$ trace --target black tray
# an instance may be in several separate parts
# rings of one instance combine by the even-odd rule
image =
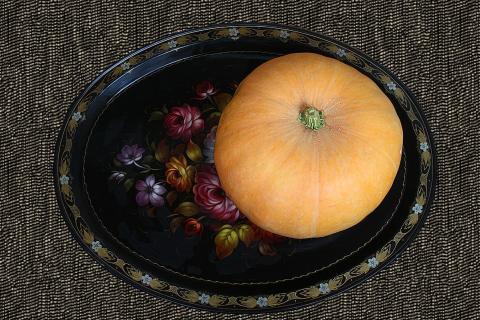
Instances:
[[[86,88],[69,110],[57,143],[54,172],[57,195],[63,215],[72,232],[83,248],[112,273],[144,291],[192,306],[224,311],[259,312],[298,306],[320,300],[358,284],[382,268],[401,252],[412,239],[424,221],[433,198],[434,182],[434,153],[429,129],[413,96],[399,80],[383,67],[355,49],[320,35],[290,27],[253,24],[237,24],[204,28],[173,35],[132,54],[111,66]],[[212,209],[216,200],[209,197],[208,188],[218,188],[213,164],[209,162],[214,129],[223,108],[234,92],[237,85],[256,65],[284,53],[313,51],[337,59],[356,68],[373,79],[392,101],[401,120],[404,132],[404,146],[401,166],[393,186],[382,204],[361,223],[345,231],[323,238],[304,240],[287,239],[262,231],[231,210]],[[184,117],[202,114],[193,127],[178,127],[174,116],[179,109]],[[154,195],[142,189],[147,185],[155,188]],[[204,179],[195,181],[196,173],[203,171]]]

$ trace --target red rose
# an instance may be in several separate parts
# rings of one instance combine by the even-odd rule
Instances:
[[[200,235],[201,234],[203,230],[203,226],[197,219],[193,218],[189,218],[185,220],[183,225],[185,234],[188,236]]]
[[[215,170],[208,166],[198,169],[196,174],[195,181],[196,183],[193,188],[194,195],[194,199],[201,211],[205,213],[212,218],[223,222],[234,223],[240,216],[240,212],[231,199],[228,198],[222,188],[217,174]]]
[[[282,242],[287,239],[286,238],[280,235],[275,234],[271,232],[264,230],[257,226],[256,225],[252,225],[253,228],[255,232],[255,238],[266,243],[270,244],[274,244]]]
[[[196,95],[195,99],[198,100],[204,100],[208,98],[210,96],[214,95],[217,91],[211,82],[205,80],[201,82],[195,86],[195,91]]]
[[[201,111],[196,107],[192,106],[185,104],[181,106],[176,106],[171,108],[169,113],[165,116],[164,125],[166,129],[167,135],[174,139],[179,139],[186,142],[190,140],[192,136],[202,131],[204,127],[204,121],[201,117]]]

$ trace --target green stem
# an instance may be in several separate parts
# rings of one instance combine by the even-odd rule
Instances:
[[[299,113],[298,119],[305,127],[314,131],[317,131],[325,126],[325,120],[323,112],[313,107],[308,107],[303,110],[303,111]]]

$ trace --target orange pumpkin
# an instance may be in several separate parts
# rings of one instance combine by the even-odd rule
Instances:
[[[217,131],[214,157],[217,170],[224,190],[244,214],[254,223],[268,231],[293,238],[308,238],[325,236],[348,228],[358,223],[377,207],[390,189],[399,167],[401,157],[403,134],[400,121],[391,102],[373,81],[352,67],[331,58],[311,53],[295,53],[273,59],[259,66],[242,81],[233,98],[222,114]]]

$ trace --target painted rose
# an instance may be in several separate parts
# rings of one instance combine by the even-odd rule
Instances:
[[[185,234],[188,236],[200,235],[201,234],[203,230],[203,226],[197,219],[193,218],[189,218],[187,219],[186,219],[183,225]]]
[[[201,117],[201,112],[198,107],[187,105],[189,104],[184,104],[181,106],[175,106],[170,109],[169,113],[165,116],[164,123],[167,135],[174,139],[178,139],[186,142],[190,140],[192,136],[202,131],[204,127],[204,121]]]
[[[195,179],[196,183],[193,188],[194,196],[195,201],[201,210],[212,218],[221,221],[229,223],[234,223],[240,216],[240,212],[233,202],[226,196],[220,184],[219,178],[215,170],[208,166],[198,169]]]
[[[166,169],[165,174],[167,183],[176,188],[177,191],[182,192],[191,190],[195,173],[195,167],[188,164],[186,158],[182,155],[178,156],[171,157],[166,164]]]
[[[205,162],[208,163],[214,163],[214,147],[216,134],[217,126],[214,126],[207,135],[204,140],[204,147],[202,151],[204,156],[205,156]]]
[[[217,91],[213,85],[210,81],[204,80],[196,85],[195,88],[196,97],[194,98],[197,100],[204,100],[208,98],[210,96],[214,95]]]
[[[144,148],[140,147],[136,144],[132,145],[125,145],[121,150],[121,151],[116,157],[122,164],[127,165],[136,164],[137,166],[137,162],[142,159],[143,154],[145,150]]]
[[[154,175],[148,175],[145,180],[138,180],[135,185],[135,187],[138,192],[136,196],[136,201],[138,205],[143,206],[150,204],[155,207],[160,207],[164,205],[164,201],[163,194],[165,194],[167,190],[164,186],[162,186],[160,182],[156,182]]]

